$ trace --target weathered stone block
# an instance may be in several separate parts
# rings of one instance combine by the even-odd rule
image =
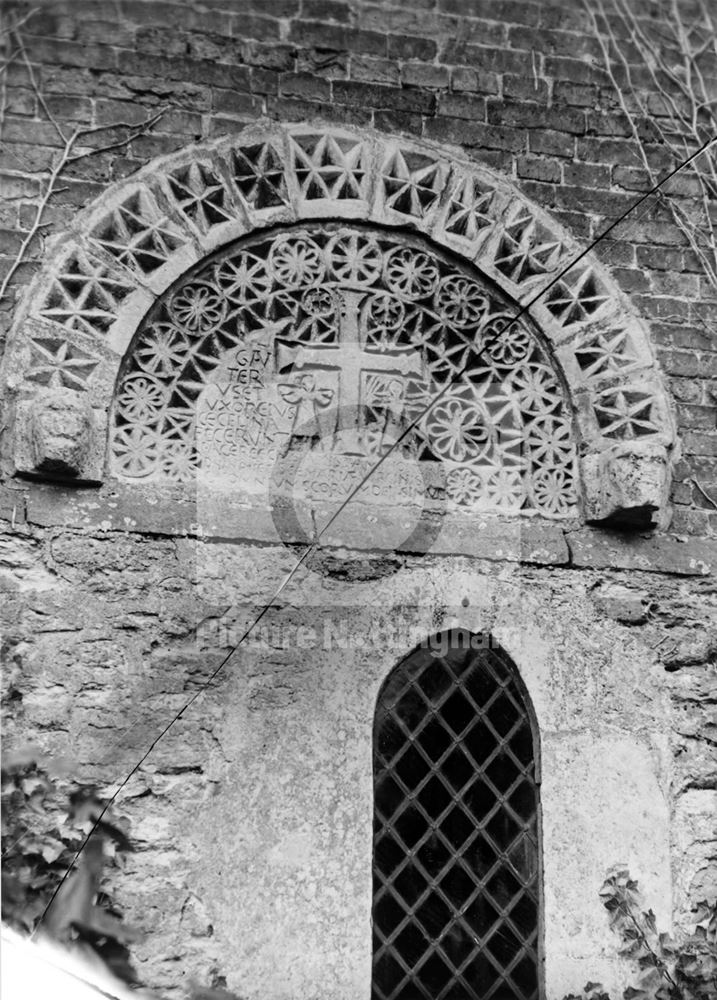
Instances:
[[[5,520],[10,522],[13,527],[18,524],[24,524],[26,519],[25,494],[21,491],[0,486],[0,520]]]
[[[36,468],[40,471],[76,476],[89,450],[93,420],[91,408],[85,397],[70,389],[62,389],[34,401],[31,411],[31,445]]]
[[[17,412],[16,455],[16,470],[52,479],[92,482],[101,481],[102,448],[99,421],[86,395],[72,389],[60,388],[49,391],[32,401],[19,404]]]
[[[666,527],[669,522],[668,502],[669,490],[669,466],[667,450],[661,443],[632,441],[613,446],[608,450],[582,457],[582,481],[586,521],[605,522],[612,525],[640,528],[659,526]]]
[[[614,568],[668,573],[687,576],[710,576],[717,566],[717,541],[709,539],[688,539],[662,534],[648,534],[626,535],[625,531],[613,531],[585,528],[567,533],[566,538],[573,566],[599,568]]]
[[[599,610],[607,616],[624,624],[636,625],[644,623],[647,619],[649,604],[649,598],[645,591],[635,589],[617,584],[606,583],[597,587],[592,594],[593,601]]]
[[[676,876],[676,902],[689,923],[688,908],[701,900],[713,900],[715,891],[715,867],[714,862],[716,842],[714,818],[717,813],[717,793],[711,788],[691,788],[680,796],[676,803],[674,828],[676,836],[677,855],[681,860]]]

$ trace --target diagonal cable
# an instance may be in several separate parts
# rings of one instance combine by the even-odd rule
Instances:
[[[663,179],[644,194],[612,223],[542,288],[535,293],[518,311],[505,328],[507,330],[516,324],[528,312],[530,308],[586,256],[630,214],[669,180],[717,141],[717,135],[706,141],[697,151],[667,174]],[[368,470],[360,481],[349,493],[315,537],[315,543],[319,540],[322,534],[332,525],[348,504],[364,486],[366,482],[403,440],[408,436],[452,386],[463,377],[470,361],[466,361],[462,368],[435,394],[413,420],[390,445],[375,464]],[[471,365],[484,354],[485,347],[470,359]]]
[[[465,375],[467,363],[442,387],[390,445],[345,498],[303,551],[292,568],[235,644],[203,683],[164,727],[119,785],[100,812],[62,877],[40,917],[32,935],[37,933],[55,899],[102,820],[121,792],[164,736],[213,682],[239,648],[270,609],[310,554],[318,548],[321,537],[337,519],[346,507],[389,456],[455,383]],[[618,226],[629,215],[637,209],[666,183],[717,142],[717,135],[707,140],[692,154],[666,174],[662,179],[643,194],[573,259],[564,266],[544,287],[539,290],[520,308],[507,326],[506,331],[528,313],[529,309]],[[476,356],[482,356],[483,348]],[[475,363],[476,355],[470,361]]]

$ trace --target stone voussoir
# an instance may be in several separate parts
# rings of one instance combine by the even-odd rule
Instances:
[[[366,130],[254,124],[230,142],[221,139],[169,157],[117,187],[74,224],[79,243],[69,256],[65,247],[59,266],[50,262],[52,297],[39,302],[40,314],[58,324],[99,336],[118,354],[125,350],[150,300],[204,253],[241,233],[269,208],[271,219],[342,217],[348,222],[372,216],[384,224],[410,226],[430,235],[467,255],[518,302],[527,300],[578,248],[540,212],[486,170],[476,168],[460,156],[450,163],[444,151],[431,144],[389,139]],[[588,403],[580,411],[595,414],[584,442],[598,454],[610,439],[630,432],[639,415],[641,435],[660,437],[669,449],[675,436],[669,407],[656,378],[623,390],[624,376],[613,363],[611,383],[603,389],[581,362],[576,331],[590,327],[592,351],[608,350],[607,331],[600,341],[600,329],[614,323],[618,294],[595,262],[587,262],[561,276],[538,309],[543,330],[553,342],[561,344],[560,364],[576,398]],[[85,310],[73,291],[78,281],[85,281],[86,297],[93,295],[93,308]],[[349,192],[341,178],[355,177],[356,190]],[[105,367],[102,383],[109,394],[112,380]],[[98,295],[105,304],[98,314],[94,304]],[[644,360],[646,339],[638,336]],[[23,351],[20,330],[14,340]]]

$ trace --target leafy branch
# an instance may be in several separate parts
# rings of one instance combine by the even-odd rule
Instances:
[[[107,868],[120,867],[123,855],[132,849],[126,830],[126,821],[113,816],[92,786],[72,784],[61,769],[31,750],[25,753],[4,755],[1,780],[3,856],[2,875],[2,921],[21,935],[35,934],[58,945],[78,959],[78,966],[116,985],[126,984],[139,999],[159,1000],[159,995],[142,988],[131,960],[130,946],[140,938],[139,933],[125,922],[102,882]],[[236,994],[226,989],[224,977],[217,975],[215,986],[203,986],[189,977],[189,1000],[239,1000]],[[73,871],[65,877],[88,830],[93,831]]]
[[[637,986],[627,988],[623,994],[624,1000],[713,1000],[717,993],[717,908],[714,901],[700,901],[693,907],[694,931],[677,939],[658,930],[654,912],[643,909],[637,883],[624,868],[616,867],[610,871],[600,891],[600,897],[609,914],[611,928],[623,939],[620,954],[636,962],[639,970]]]
[[[609,994],[604,992],[600,983],[588,982],[583,989],[580,994],[571,993],[565,996],[562,1000],[610,1000]]]
[[[625,1000],[640,1000],[654,997],[660,1000],[681,996],[670,969],[670,961],[674,954],[674,944],[666,933],[658,935],[655,916],[652,910],[641,911],[637,882],[631,879],[628,870],[616,869],[609,874],[600,892],[601,899],[609,914],[611,928],[619,934],[623,942],[620,954],[636,961],[640,970],[639,987],[625,990]]]
[[[2,763],[2,831],[4,845],[2,875],[2,918],[14,929],[25,934],[34,932],[80,842],[103,806],[94,789],[88,785],[72,786],[33,754],[14,757],[10,753]],[[120,914],[101,884],[106,863],[116,864],[121,854],[131,849],[121,821],[109,818],[99,826],[83,856],[82,863],[53,899],[42,928],[43,933],[79,955],[96,967],[102,965],[123,982],[136,985],[137,978],[130,961],[128,945],[137,938],[137,933],[122,922]]]
[[[713,1000],[717,995],[717,905],[715,900],[697,902],[693,907],[693,931],[676,939],[668,934],[658,932],[654,911],[643,909],[637,882],[632,879],[627,869],[617,866],[609,871],[599,894],[603,904],[608,911],[611,929],[621,937],[620,954],[638,964],[638,981],[636,986],[628,986],[622,993],[623,1000]],[[588,982],[580,994],[570,993],[562,1000],[611,1000],[600,984]]]

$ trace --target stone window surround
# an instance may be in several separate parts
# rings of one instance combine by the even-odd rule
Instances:
[[[434,635],[397,664],[383,684],[377,703],[374,733],[374,924],[381,909],[387,932],[377,931],[374,946],[374,978],[380,955],[396,957],[404,923],[423,937],[423,921],[413,914],[425,908],[431,945],[411,966],[412,974],[427,954],[436,953],[439,967],[429,977],[456,979],[468,996],[476,986],[474,960],[499,937],[504,926],[510,943],[502,957],[490,956],[479,975],[493,976],[495,993],[500,993],[500,977],[520,996],[542,992],[543,939],[541,834],[540,829],[540,739],[534,711],[516,666],[489,635],[479,635],[458,629]],[[393,854],[396,837],[414,836],[415,823],[421,832],[423,811],[433,821],[410,848],[409,859],[418,855],[419,898],[396,909],[394,879],[411,864]],[[456,977],[438,943],[454,928],[463,936],[459,959],[449,951],[453,966],[465,967]],[[471,817],[473,829],[464,843],[467,829],[452,835],[452,811]],[[395,971],[381,973],[402,996],[401,975]],[[381,752],[381,725],[389,722],[388,754]],[[461,890],[451,881],[444,890],[442,880],[461,870]],[[403,753],[415,753],[419,754],[402,770]],[[403,832],[397,829],[410,808],[413,814]],[[378,847],[385,837],[389,852],[382,857]],[[471,788],[484,785],[471,805]],[[444,710],[455,719],[452,726],[443,719]],[[403,746],[394,757],[396,739],[402,739]],[[424,872],[434,880],[423,884]],[[498,819],[505,812],[505,827]]]
[[[286,761],[296,789],[296,800],[277,794],[269,801],[271,844],[248,870],[242,851],[268,817],[245,814],[236,848],[224,840],[225,860],[222,876],[194,865],[198,895],[218,893],[227,905],[240,894],[251,901],[250,931],[238,916],[229,919],[221,934],[247,933],[239,963],[249,995],[280,994],[288,981],[297,992],[314,989],[315,956],[339,995],[369,996],[371,971],[372,831],[373,827],[372,724],[381,689],[407,651],[432,633],[437,604],[447,603],[441,632],[458,629],[490,635],[515,665],[533,712],[533,729],[540,739],[540,785],[544,903],[542,928],[546,999],[563,996],[589,979],[601,981],[610,992],[623,988],[630,973],[617,956],[618,947],[597,894],[608,866],[624,862],[635,874],[662,926],[669,926],[672,912],[669,773],[665,770],[665,737],[660,705],[664,695],[649,652],[634,644],[627,659],[612,630],[596,623],[584,594],[570,587],[559,604],[544,585],[527,579],[519,567],[496,574],[485,564],[446,558],[429,568],[417,565],[393,579],[338,586],[338,598],[346,601],[338,617],[329,612],[338,637],[349,635],[348,646],[313,645],[312,669],[298,673],[289,664],[281,682],[295,691],[293,706],[282,711],[251,707],[272,678],[249,683],[241,670],[227,681],[216,724],[220,744],[235,742],[241,768],[234,794],[216,802],[192,827],[201,851],[217,850],[213,829],[236,829],[237,804],[266,783],[266,760],[258,750],[271,734],[272,760]],[[261,925],[262,907],[276,905],[290,958],[277,959]],[[385,645],[375,641],[376,624],[396,600],[400,629]],[[321,635],[327,613],[320,603],[302,609],[296,620]],[[315,878],[318,864],[325,894],[296,897],[297,879]],[[347,858],[346,828],[324,820],[347,809],[354,818]],[[216,584],[227,598],[237,587],[232,573]],[[270,860],[299,851],[298,863],[277,866]],[[409,605],[418,591],[432,595],[425,607]],[[450,607],[457,594],[471,594],[469,607]],[[634,692],[642,683],[647,700],[635,704]],[[322,771],[327,745],[339,748]],[[240,555],[229,545],[227,566]],[[318,699],[326,711],[311,711]],[[305,853],[307,837],[315,848]]]

